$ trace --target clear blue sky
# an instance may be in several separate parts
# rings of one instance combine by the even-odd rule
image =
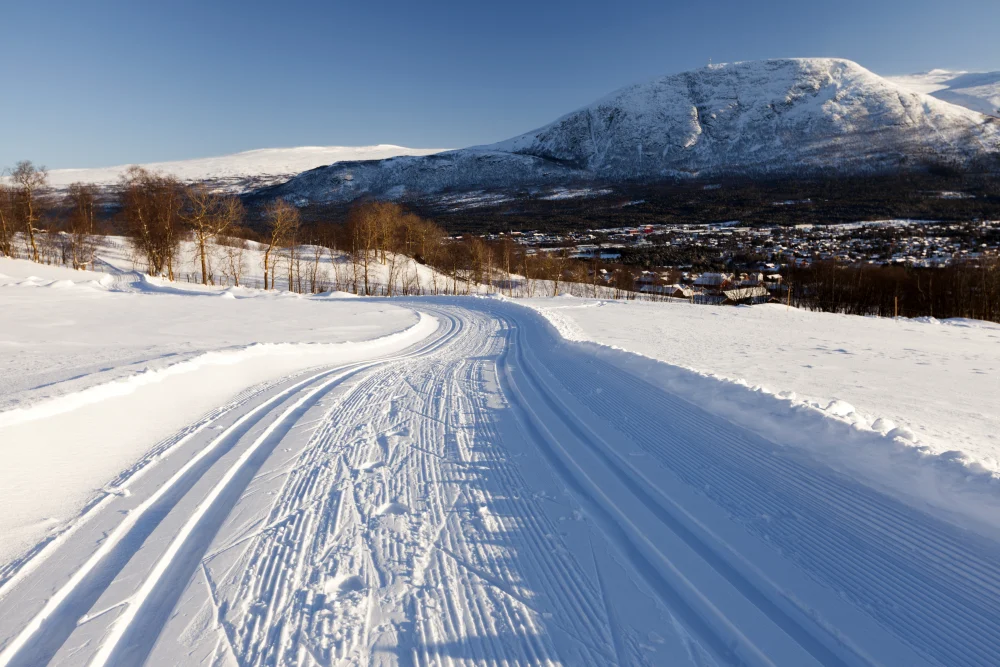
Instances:
[[[791,56],[846,56],[881,74],[907,73],[936,68],[1000,70],[1000,0],[842,0],[838,2],[728,0],[506,1],[360,0],[237,2],[204,0],[51,2],[9,2],[0,16],[0,168],[25,157],[53,168],[95,166],[207,156],[265,147],[391,143],[419,147],[456,147],[499,140],[536,127],[624,85],[717,62]]]

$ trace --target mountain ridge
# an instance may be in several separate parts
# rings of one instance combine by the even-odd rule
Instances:
[[[305,146],[286,148],[270,148],[250,150],[219,156],[139,164],[144,168],[174,176],[186,182],[213,182],[217,185],[237,190],[280,182],[307,170],[348,160],[369,159],[383,159],[400,155],[428,155],[448,149],[433,148],[427,149],[406,147],[390,144],[377,144],[368,146]],[[74,182],[84,182],[104,186],[113,185],[131,164],[107,167],[56,169],[48,171],[50,185],[57,188],[65,187]]]
[[[984,114],[1000,117],[1000,71],[992,72],[976,72],[935,69],[927,72],[913,74],[885,77],[899,85]]]
[[[656,180],[733,173],[787,174],[830,170],[842,173],[866,173],[918,167],[925,162],[965,163],[1000,152],[1000,121],[903,87],[845,59],[790,58],[714,65],[623,87],[542,127],[498,143],[449,151],[426,157],[399,157],[373,162],[346,162],[309,171],[260,194],[283,197],[300,204],[343,202],[366,196],[396,198],[478,188],[539,188],[575,183],[610,183],[634,180]]]

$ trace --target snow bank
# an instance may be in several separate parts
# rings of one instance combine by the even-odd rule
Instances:
[[[181,286],[166,284],[159,291],[117,292],[111,276],[0,258],[0,312],[4,312],[0,336],[0,504],[5,509],[0,515],[0,563],[16,556],[76,515],[118,473],[132,465],[167,434],[174,433],[250,387],[321,365],[346,363],[403,349],[433,332],[438,325],[432,318],[383,302],[336,298],[295,298],[252,290],[209,290],[186,292]]]
[[[297,368],[304,364],[321,364],[341,360],[349,354],[370,353],[412,344],[433,332],[437,326],[436,319],[417,312],[418,322],[407,329],[369,340],[334,343],[276,343],[253,344],[239,349],[208,352],[188,360],[157,369],[148,369],[121,379],[90,387],[81,391],[61,396],[26,407],[0,412],[0,429],[39,419],[48,419],[96,403],[132,394],[146,386],[161,382],[175,376],[194,373],[211,367],[253,363],[266,357],[283,358]]]
[[[522,302],[543,314],[566,339],[583,343],[657,384],[781,444],[922,507],[1000,534],[1000,381],[1000,326],[986,322],[877,319],[808,312],[774,305],[749,308],[724,308],[679,304],[605,302],[581,299],[571,305],[555,299],[535,299]],[[620,355],[622,349],[642,356]]]

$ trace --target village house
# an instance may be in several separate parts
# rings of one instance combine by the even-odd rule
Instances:
[[[763,285],[750,285],[746,286],[739,286],[724,290],[722,293],[723,299],[721,303],[724,305],[749,305],[765,303],[771,300],[771,292]]]
[[[732,284],[733,280],[733,275],[724,273],[703,273],[696,278],[692,284],[700,291],[707,294],[713,294],[717,295]]]

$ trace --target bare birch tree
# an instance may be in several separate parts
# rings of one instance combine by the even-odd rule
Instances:
[[[70,254],[73,268],[78,269],[84,268],[93,261],[94,250],[93,237],[95,230],[95,211],[97,195],[97,188],[93,185],[81,183],[74,183],[69,186],[66,199],[69,206],[68,229],[70,237]]]
[[[146,261],[149,273],[156,275],[166,275],[170,280],[174,280],[174,265],[181,234],[181,213],[183,202],[183,190],[179,181],[173,177],[154,173],[137,166],[132,166],[121,177],[119,187],[119,197],[123,222],[130,241],[137,254]]]
[[[41,205],[40,198],[47,183],[47,170],[43,167],[36,167],[30,160],[25,160],[18,163],[10,175],[10,180],[15,190],[15,209],[19,218],[31,258],[34,262],[39,262],[39,252],[36,237]]]
[[[289,238],[293,236],[300,223],[300,217],[298,209],[290,203],[282,199],[277,199],[265,207],[265,217],[267,245],[263,258],[264,282],[264,289],[273,289],[276,271],[275,250],[281,247]]]
[[[15,192],[13,187],[5,183],[0,183],[0,253],[11,258],[14,253],[13,249],[15,234]]]
[[[227,235],[220,235],[216,242],[222,250],[223,262],[223,272],[226,277],[232,280],[234,286],[239,287],[242,276],[245,270],[245,256],[247,248],[247,241],[241,237],[238,228],[232,228]]]
[[[379,221],[380,204],[376,202],[363,204],[352,208],[348,216],[348,233],[351,239],[352,253],[355,257],[356,275],[359,269],[363,277],[364,295],[368,296],[372,294],[370,278],[369,264],[377,250],[380,230]]]
[[[240,223],[244,215],[244,209],[238,197],[223,195],[212,192],[203,185],[195,185],[185,188],[185,201],[181,219],[192,232],[201,267],[201,283],[207,285],[209,281],[209,246],[217,237],[226,233],[228,229]]]

